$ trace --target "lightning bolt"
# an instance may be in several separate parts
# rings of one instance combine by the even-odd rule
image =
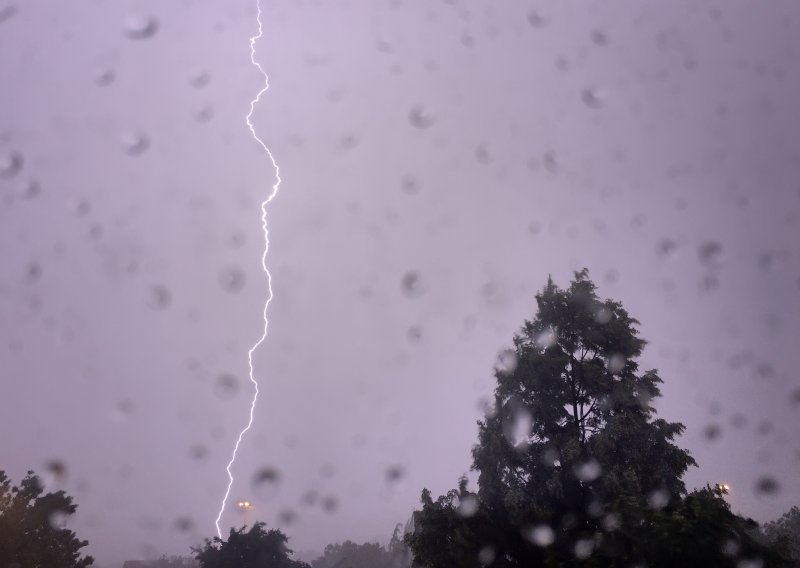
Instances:
[[[250,38],[250,61],[259,71],[264,78],[264,86],[250,103],[249,111],[245,118],[246,123],[253,137],[261,146],[269,157],[275,170],[277,180],[271,192],[261,204],[261,219],[265,242],[265,246],[261,261],[262,268],[267,277],[268,291],[268,296],[264,304],[263,315],[264,326],[262,335],[248,352],[249,378],[255,389],[251,403],[247,425],[240,432],[233,450],[231,458],[226,467],[226,471],[229,479],[227,486],[215,523],[218,537],[221,538],[220,521],[226,506],[234,480],[231,469],[235,462],[239,448],[244,436],[253,424],[255,408],[259,393],[258,382],[254,379],[253,354],[266,339],[268,328],[267,310],[273,295],[271,284],[271,276],[266,265],[266,259],[269,248],[269,241],[266,217],[266,207],[277,193],[281,180],[279,173],[279,168],[272,154],[265,144],[257,135],[251,120],[256,104],[260,101],[261,95],[269,89],[269,78],[255,58],[255,42],[263,36],[260,0],[256,0],[257,12],[258,34]]]

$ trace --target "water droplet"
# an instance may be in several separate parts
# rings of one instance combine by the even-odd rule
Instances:
[[[670,239],[662,239],[658,244],[657,248],[658,256],[662,259],[670,259],[674,258],[677,250],[677,243]]]
[[[762,559],[758,558],[748,558],[744,559],[740,559],[737,563],[737,568],[764,568],[764,563]]]
[[[401,287],[406,296],[413,298],[417,298],[421,296],[426,292],[420,276],[419,272],[411,270],[407,272],[403,277],[401,283]]]
[[[721,547],[721,551],[725,556],[734,557],[738,555],[740,550],[740,545],[736,540],[732,539],[728,539],[723,542]]]
[[[579,539],[574,545],[573,551],[576,558],[583,560],[589,558],[593,552],[594,546],[594,541],[590,539]]]
[[[652,509],[657,510],[663,509],[669,502],[670,498],[668,492],[663,489],[658,489],[653,491],[649,494],[647,498],[648,504]]]
[[[604,306],[599,308],[595,311],[594,318],[595,322],[602,325],[609,323],[612,317],[612,313],[611,310]]]
[[[197,460],[201,460],[208,456],[208,449],[205,445],[201,444],[196,444],[190,447],[189,453],[192,458]]]
[[[410,110],[408,118],[411,125],[419,129],[425,129],[430,127],[436,122],[432,115],[428,114],[422,106],[416,105]]]
[[[723,250],[722,246],[719,242],[713,241],[709,241],[702,243],[699,247],[698,252],[701,262],[711,268],[717,267]]]
[[[529,439],[533,425],[533,419],[531,413],[523,406],[519,403],[514,404],[513,401],[508,405],[512,407],[510,413],[503,422],[503,430],[504,436],[509,444],[517,451],[525,451],[529,446]]]
[[[156,18],[152,16],[135,15],[127,18],[123,25],[123,30],[124,34],[128,39],[137,40],[147,39],[153,37],[159,28],[159,24]]]
[[[541,547],[546,547],[551,545],[555,540],[555,533],[551,527],[547,525],[539,525],[535,526],[529,527],[523,531],[523,537],[534,545]]]
[[[223,373],[217,376],[215,383],[214,390],[217,396],[221,398],[230,398],[237,394],[239,386],[239,381],[233,374],[227,373]]]
[[[54,511],[48,515],[48,522],[51,527],[56,530],[61,530],[66,528],[69,515],[68,511],[58,510]]]
[[[602,469],[600,464],[596,460],[592,459],[577,465],[573,468],[573,472],[577,479],[583,482],[590,482],[595,480],[601,475]]]
[[[149,308],[161,310],[168,308],[172,301],[172,296],[170,291],[164,285],[152,285],[149,291],[146,303]]]
[[[485,144],[479,144],[476,148],[475,152],[475,156],[477,161],[482,164],[488,164],[492,162],[492,157],[490,154],[488,149]]]
[[[478,556],[479,563],[483,566],[487,566],[493,563],[495,559],[496,555],[495,549],[490,546],[485,546],[479,551]]]
[[[546,27],[550,21],[544,17],[535,10],[531,10],[528,14],[527,18],[530,25],[535,28],[540,29]]]
[[[0,154],[0,178],[11,178],[17,175],[22,170],[24,163],[23,157],[19,152],[12,152]]]
[[[186,532],[191,531],[194,527],[194,522],[190,517],[186,516],[182,516],[175,519],[174,523],[174,527],[177,531],[182,532]]]
[[[621,522],[618,515],[614,513],[610,513],[603,518],[602,523],[603,529],[608,532],[616,530],[621,526]]]
[[[150,146],[150,140],[146,135],[140,132],[132,132],[127,134],[122,138],[121,142],[124,153],[130,156],[138,156],[147,151]]]
[[[757,480],[755,490],[756,488],[756,493],[764,495],[772,495],[776,494],[780,492],[780,487],[779,483],[775,479],[770,476],[762,476]]]
[[[245,282],[245,274],[241,268],[234,266],[229,266],[221,269],[219,278],[220,284],[225,291],[229,293],[238,293],[243,289]]]
[[[481,397],[477,403],[478,410],[482,412],[486,418],[494,418],[497,414],[497,407],[493,398],[487,397]]]
[[[581,99],[586,106],[593,109],[600,109],[603,105],[603,100],[598,90],[591,87],[587,87],[582,90],[581,95]]]
[[[94,81],[96,85],[101,86],[105,86],[109,85],[114,81],[116,76],[114,71],[110,69],[103,69],[96,72],[94,77]]]
[[[468,518],[473,517],[477,512],[479,508],[479,502],[477,496],[473,494],[468,494],[462,497],[461,497],[457,508],[457,512],[461,517]]]
[[[557,338],[556,331],[552,327],[548,327],[537,334],[534,339],[534,344],[539,348],[545,350],[555,345]]]
[[[196,122],[201,123],[207,123],[213,118],[214,114],[213,108],[209,106],[205,106],[193,112],[193,116]]]
[[[41,194],[41,185],[35,180],[28,180],[22,184],[21,188],[21,192],[24,198],[29,199],[33,199]]]
[[[608,37],[604,31],[600,30],[594,30],[591,35],[592,42],[598,46],[604,46],[608,44]]]
[[[10,19],[16,14],[17,8],[15,4],[8,2],[3,2],[0,6],[0,23],[1,23]]]
[[[543,157],[543,164],[545,169],[548,173],[553,174],[557,173],[559,168],[556,156],[553,151],[547,151]]]
[[[56,459],[52,459],[47,461],[45,465],[46,481],[48,485],[55,483],[62,483],[66,480],[67,474],[67,468],[63,461]]]
[[[405,470],[403,466],[399,465],[395,465],[388,468],[385,473],[387,482],[391,483],[395,483],[402,479],[405,474]]]
[[[704,430],[704,434],[705,438],[709,441],[713,441],[719,438],[722,434],[722,430],[720,426],[716,424],[708,424]]]
[[[419,193],[420,187],[419,181],[415,177],[410,174],[407,174],[402,177],[401,182],[401,187],[404,193],[411,195]]]
[[[421,340],[422,334],[422,330],[421,326],[415,324],[409,327],[407,331],[407,337],[409,341],[413,342],[417,342]]]
[[[338,499],[334,496],[327,496],[322,499],[322,507],[325,512],[332,513],[336,511],[338,507]]]
[[[210,81],[210,75],[206,72],[198,72],[189,77],[189,82],[191,86],[198,89],[206,86]]]
[[[43,271],[40,265],[36,262],[32,262],[27,265],[25,275],[25,282],[28,284],[32,284],[40,280],[42,275]]]
[[[513,373],[516,369],[518,364],[518,357],[516,353],[513,349],[506,349],[499,353],[496,366],[496,371],[502,374],[508,375]]]
[[[319,497],[318,491],[313,490],[307,490],[303,495],[301,499],[304,504],[310,506],[315,505]]]
[[[265,484],[277,484],[280,480],[280,473],[277,469],[267,466],[259,469],[253,476],[252,482],[254,487],[260,487]]]
[[[334,465],[330,463],[324,463],[320,468],[320,475],[325,478],[331,478],[336,474],[336,469]]]
[[[627,363],[627,359],[623,355],[618,353],[614,353],[608,360],[607,365],[607,369],[610,373],[615,374],[621,373],[624,369]]]
[[[278,521],[281,525],[286,526],[293,524],[297,519],[297,515],[295,511],[291,509],[285,509],[280,511],[278,515]]]

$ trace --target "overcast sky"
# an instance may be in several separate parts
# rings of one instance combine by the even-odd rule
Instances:
[[[800,6],[788,0],[763,6],[741,1],[652,3],[345,1],[262,1],[263,37],[256,42],[256,57],[270,78],[252,121],[280,167],[281,184],[267,211],[272,289],[268,337],[252,360],[261,392],[252,429],[242,443],[231,498],[255,503],[247,516],[227,507],[223,527],[261,519],[286,531],[295,550],[321,550],[329,541],[388,539],[395,523],[407,521],[424,486],[441,495],[468,469],[482,407],[493,388],[492,367],[525,319],[534,317],[534,295],[549,275],[565,287],[573,271],[587,266],[602,296],[620,300],[641,323],[644,368],[658,368],[664,381],[660,415],[688,426],[680,441],[701,464],[686,475],[689,487],[726,481],[734,510],[764,522],[799,504],[800,324],[800,71],[797,39]],[[68,468],[61,485],[74,495],[80,509],[72,525],[104,567],[127,559],[182,552],[211,535],[227,481],[225,468],[251,399],[246,353],[263,333],[262,308],[268,293],[260,205],[277,181],[272,163],[246,127],[245,116],[264,79],[250,61],[249,37],[258,34],[255,0],[147,2],[0,0],[0,466],[17,482],[28,468],[44,473],[53,459]],[[780,489],[767,495],[756,488],[767,475]],[[252,485],[266,467],[279,481]]]

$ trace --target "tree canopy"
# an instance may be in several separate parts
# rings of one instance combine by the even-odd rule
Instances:
[[[478,472],[478,493],[469,492],[466,478],[453,490],[435,500],[426,489],[422,494],[422,510],[415,513],[414,532],[406,537],[418,565],[432,568],[486,566],[628,566],[643,562],[650,566],[699,565],[734,566],[741,557],[769,554],[752,536],[754,524],[731,513],[721,493],[708,488],[688,495],[681,477],[696,461],[674,442],[685,426],[658,418],[651,402],[659,396],[662,380],[656,370],[640,370],[638,360],[645,343],[636,330],[638,323],[618,301],[600,299],[586,269],[576,273],[568,288],[560,289],[551,279],[536,297],[537,313],[513,338],[513,347],[501,355],[495,377],[494,407],[478,425],[478,442],[473,451],[473,470]],[[701,560],[706,564],[692,564],[692,531],[699,531],[710,547]]]
[[[0,471],[0,557],[5,565],[23,568],[45,567],[52,568],[86,568],[94,563],[92,556],[82,556],[81,549],[88,545],[87,541],[78,539],[75,533],[64,526],[66,519],[78,509],[70,496],[63,491],[46,492],[38,476],[29,470],[18,486],[14,486],[4,471]]]
[[[227,540],[216,537],[212,539],[205,539],[203,546],[191,549],[202,568],[309,568],[308,564],[295,560],[290,557],[293,551],[287,547],[288,539],[284,533],[276,529],[266,529],[266,524],[262,522],[257,522],[248,530],[244,526],[238,529],[231,528]]]

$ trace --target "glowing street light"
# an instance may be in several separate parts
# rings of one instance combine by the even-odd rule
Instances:
[[[237,506],[240,510],[245,511],[249,510],[253,507],[252,506],[251,502],[247,501],[238,501]]]
[[[716,486],[717,490],[721,492],[723,494],[728,494],[730,491],[730,486],[726,483],[717,483]]]

